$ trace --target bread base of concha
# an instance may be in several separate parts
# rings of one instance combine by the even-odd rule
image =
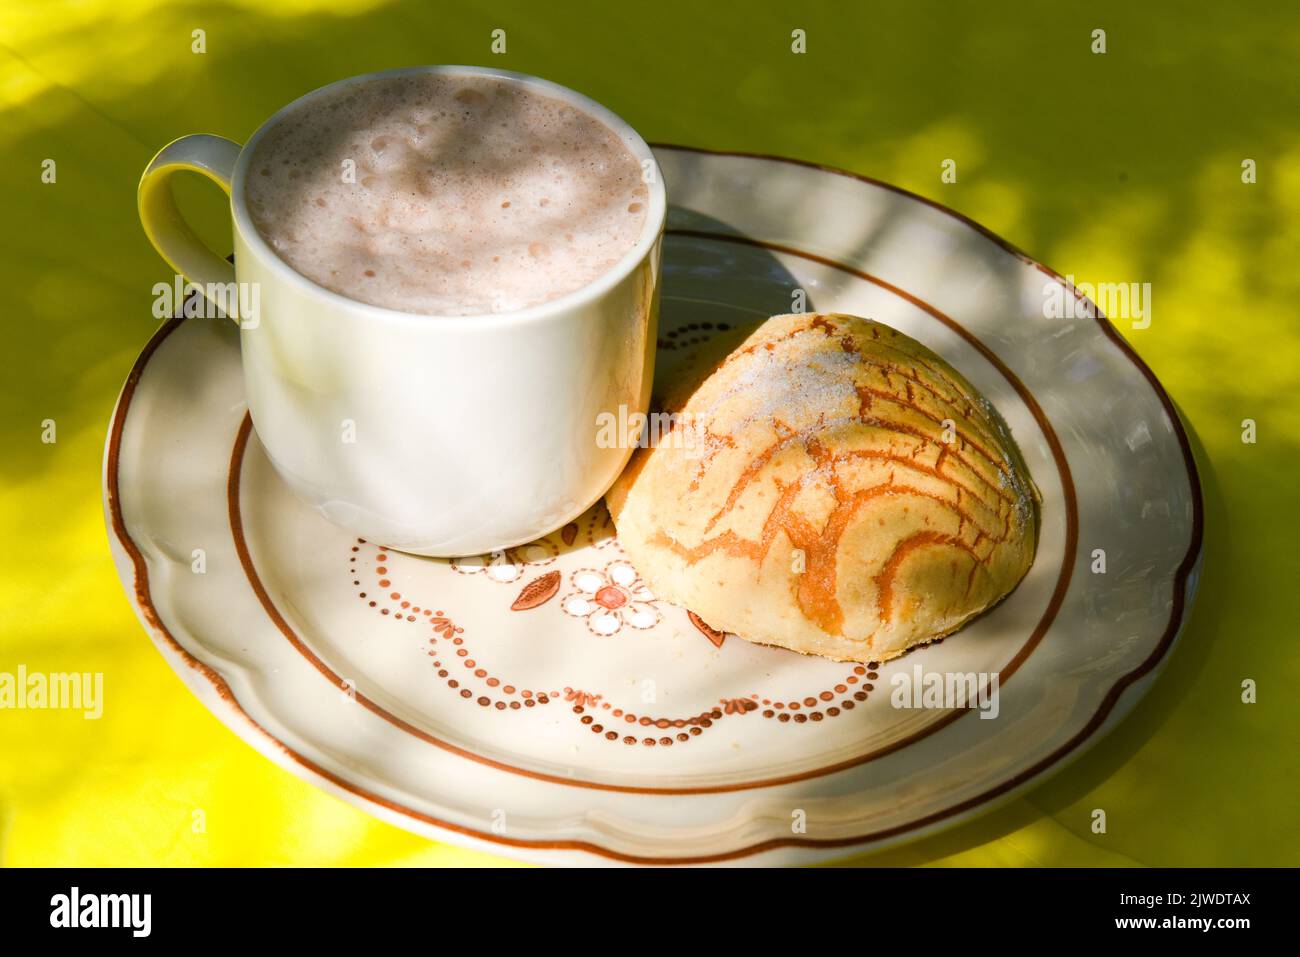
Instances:
[[[838,660],[884,661],[918,645],[949,635],[1005,597],[1025,575],[1033,561],[1038,532],[1038,495],[1008,427],[988,401],[946,361],[914,339],[875,321],[841,314],[793,314],[770,318],[716,363],[664,396],[664,410],[675,414],[674,428],[651,449],[640,449],[606,498],[623,547],[656,596],[691,610],[710,626],[745,639]]]

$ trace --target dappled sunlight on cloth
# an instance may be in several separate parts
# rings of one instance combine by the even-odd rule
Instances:
[[[213,132],[242,141],[277,108],[313,88],[355,73],[430,62],[477,63],[537,74],[578,89],[618,112],[648,140],[787,155],[853,170],[904,187],[970,216],[1059,272],[1081,281],[1152,283],[1151,326],[1116,325],[1167,386],[1208,457],[1205,575],[1197,608],[1165,675],[1129,722],[1056,780],[984,819],[865,863],[1245,865],[1286,863],[1300,841],[1294,806],[1300,765],[1259,767],[1259,756],[1292,754],[1300,720],[1284,699],[1300,675],[1288,635],[1300,558],[1278,535],[1278,519],[1300,506],[1293,465],[1300,451],[1300,331],[1294,306],[1300,290],[1300,95],[1290,77],[1297,50],[1297,16],[1280,4],[1240,21],[1232,8],[1202,10],[1182,21],[1132,3],[1104,3],[1084,17],[928,2],[888,9],[747,10],[742,21],[723,6],[668,0],[632,20],[614,7],[575,9],[517,1],[454,9],[412,0],[241,0],[209,5],[119,0],[57,5],[11,0],[0,13],[0,177],[6,208],[0,277],[7,294],[4,415],[0,415],[0,529],[9,552],[1,587],[0,667],[104,672],[104,718],[35,711],[5,716],[0,748],[0,863],[8,865],[199,864],[485,864],[505,859],[429,842],[372,818],[276,768],[223,727],[171,674],[134,619],[107,553],[99,488],[103,436],[120,384],[154,327],[151,286],[171,278],[138,227],[134,187],[152,152],[183,133]],[[181,197],[212,244],[229,243],[223,202],[209,184],[186,184]],[[1087,48],[1092,19],[1109,29],[1110,52],[1096,57]],[[1260,705],[1238,704],[1244,678],[1261,681]],[[807,29],[808,54],[789,53],[791,27]],[[508,54],[492,55],[490,32],[507,28]],[[1109,834],[1090,832],[1092,809],[1107,809]],[[1258,422],[1258,443],[1242,443],[1242,420]],[[1241,162],[1257,161],[1258,183],[1242,183]],[[41,443],[43,421],[57,422],[58,442]],[[42,160],[56,161],[56,182],[41,183]],[[944,160],[954,161],[955,183],[941,180]]]

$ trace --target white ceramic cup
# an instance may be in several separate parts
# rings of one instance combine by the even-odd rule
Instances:
[[[652,381],[658,307],[661,241],[666,211],[665,189],[650,148],[632,128],[600,104],[562,86],[523,74],[470,66],[435,66],[354,77],[306,95],[267,120],[244,145],[207,134],[185,136],[162,149],[145,170],[139,188],[139,210],[146,233],[164,259],[212,300],[255,289],[258,311],[239,322],[246,396],[256,433],[280,477],[327,519],[370,541],[421,555],[456,556],[490,552],[529,541],[565,524],[598,501],[625,465],[632,448],[598,439],[600,417],[645,413]],[[244,188],[255,144],[290,111],[329,90],[381,76],[423,72],[500,78],[573,105],[612,128],[642,164],[649,195],[645,227],[637,242],[611,269],[586,286],[551,302],[510,313],[461,317],[418,315],[365,304],[327,290],[296,272],[271,249],[252,225]],[[236,265],[204,246],[185,222],[173,199],[170,178],[179,171],[200,172],[230,194]]]

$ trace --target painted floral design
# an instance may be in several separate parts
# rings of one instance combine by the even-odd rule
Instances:
[[[622,548],[614,532],[614,527],[612,517],[602,498],[592,516],[588,532],[588,536],[592,547],[599,549],[613,547],[622,553]]]
[[[587,708],[594,707],[599,704],[603,696],[600,694],[594,694],[578,689],[569,688],[565,694],[565,700],[581,707]]]
[[[462,574],[483,574],[488,579],[496,583],[507,584],[518,581],[529,567],[550,564],[558,555],[558,550],[553,543],[544,538],[524,545],[485,554],[452,559],[450,563],[453,569]]]
[[[438,634],[447,639],[453,639],[458,635],[464,633],[464,628],[458,626],[449,618],[440,613],[430,618],[430,623],[434,631]]]
[[[574,590],[565,595],[561,602],[562,610],[572,617],[585,619],[588,629],[598,636],[607,637],[617,634],[624,625],[641,630],[652,628],[661,621],[656,599],[631,565],[623,561],[612,561],[603,570],[579,569],[571,575],[571,584]]]

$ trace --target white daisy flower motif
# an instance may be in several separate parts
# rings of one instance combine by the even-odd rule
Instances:
[[[643,630],[655,627],[661,620],[655,597],[641,579],[631,564],[617,560],[607,564],[603,570],[581,569],[572,573],[571,582],[574,589],[561,600],[562,610],[572,617],[584,619],[589,630],[600,637],[609,637],[618,633],[624,625]]]
[[[520,546],[479,555],[452,559],[450,563],[454,570],[462,574],[483,574],[490,580],[497,583],[508,584],[519,580],[529,566],[545,565],[554,561],[558,552],[553,544],[541,540]]]

